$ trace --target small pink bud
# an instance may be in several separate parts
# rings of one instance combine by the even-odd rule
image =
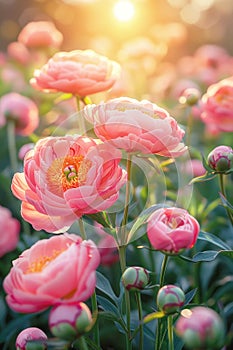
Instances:
[[[201,96],[200,91],[198,89],[194,88],[189,88],[185,89],[179,99],[179,102],[183,104],[188,104],[186,105],[192,106],[196,104],[199,100]]]
[[[141,267],[137,267],[133,266],[135,267],[130,267],[125,270],[122,276],[122,282],[124,286],[127,290],[134,291],[143,290],[148,283],[149,281],[149,275],[147,270]]]
[[[232,169],[233,167],[233,150],[231,147],[222,145],[215,148],[209,153],[207,160],[210,167],[215,171],[223,173],[228,171]]]
[[[92,317],[91,313],[89,309],[85,304],[81,302],[82,303],[73,304],[59,305],[52,308],[50,312],[49,319],[49,326],[51,331],[53,335],[59,338],[67,340],[73,340],[86,332],[91,327],[92,321]]]
[[[28,348],[27,343],[30,341],[36,340],[41,341],[37,343],[37,347],[34,346],[34,349],[38,349],[42,350],[47,348],[46,344],[47,336],[43,331],[38,328],[34,327],[30,327],[32,328],[27,328],[22,331],[17,337],[16,342],[16,350],[28,350],[30,346],[30,344]]]
[[[185,295],[183,291],[178,287],[174,285],[167,285],[159,289],[159,291],[157,295],[157,304],[160,310],[164,312],[166,314],[171,314],[175,313],[184,305],[185,299]]]
[[[177,335],[181,337],[187,349],[194,349],[199,350],[203,349],[220,350],[224,343],[225,332],[224,327],[223,321],[215,311],[207,307],[195,307],[191,309],[186,309],[182,310],[181,315],[178,320],[176,324],[175,328]]]

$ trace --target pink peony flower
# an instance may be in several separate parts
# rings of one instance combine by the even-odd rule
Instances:
[[[184,309],[176,324],[175,329],[179,337],[181,337],[188,349],[222,349],[225,339],[225,333],[224,324],[222,320],[218,314],[213,310],[207,307],[198,306],[191,309]]]
[[[78,135],[69,135],[64,137],[50,137],[40,140],[36,145],[34,150],[27,153],[24,159],[24,173],[16,173],[13,178],[12,183],[12,190],[15,196],[22,201],[22,215],[25,220],[31,223],[36,230],[44,229],[48,232],[58,233],[66,231],[76,219],[85,214],[95,213],[104,210],[112,205],[118,198],[119,190],[126,181],[126,174],[119,165],[121,157],[121,153],[106,143],[97,145],[93,139],[82,137]]]
[[[16,61],[23,65],[26,65],[30,63],[31,59],[30,53],[25,45],[19,42],[12,42],[8,45],[7,49],[8,55]]]
[[[16,350],[26,350],[27,342],[34,340],[38,340],[42,341],[42,343],[47,341],[47,335],[40,329],[35,327],[25,328],[22,332],[21,331],[17,337],[16,342]],[[46,349],[46,346],[42,347],[39,348],[41,349]]]
[[[184,144],[180,142],[184,134],[184,132],[166,110],[148,101],[144,100],[140,102],[131,98],[124,97],[113,99],[108,102],[97,105],[89,105],[84,108],[83,113],[86,119],[90,122],[94,124],[94,129],[97,136],[103,141],[108,141],[114,146],[118,148],[124,149],[128,152],[140,152],[146,154],[150,153],[165,156],[177,157],[186,151]]]
[[[0,257],[13,250],[16,248],[19,240],[20,224],[18,220],[12,217],[10,210],[4,207],[0,206],[0,225],[1,229],[0,240]]]
[[[29,98],[24,96],[17,93],[12,92],[4,95],[0,98],[0,126],[4,126],[7,122],[7,120],[13,120],[15,123],[15,130],[16,134],[23,136],[27,136],[34,132],[37,127],[39,123],[38,109],[35,103]]]
[[[57,29],[53,23],[48,21],[34,21],[28,23],[20,32],[18,37],[18,41],[24,45],[29,48],[48,47],[59,48],[63,40],[63,36],[61,32],[57,30]]]
[[[207,91],[202,98],[202,110],[201,117],[204,123],[210,124],[220,131],[227,132],[233,132],[233,76],[229,78],[222,80],[219,82],[210,86]]]
[[[116,262],[119,261],[119,256],[116,242],[113,236],[104,231],[102,225],[96,223],[95,226],[96,233],[97,233],[99,237],[97,245],[100,254],[101,260],[101,264],[107,266],[111,265]]]
[[[162,208],[157,210],[150,216],[148,220],[147,233],[149,240],[154,249],[163,251],[169,253],[179,253],[182,249],[191,248],[193,247],[197,239],[200,229],[199,224],[196,219],[189,214],[186,210],[179,208],[172,207],[174,208]]]
[[[71,93],[82,97],[99,92],[108,90],[112,87],[119,75],[120,71],[120,67],[118,63],[110,60],[106,57],[98,54],[91,50],[75,50],[70,52],[61,52],[57,53],[39,70],[35,70],[34,75],[30,82],[34,88],[47,92],[58,92]]]
[[[17,259],[13,261],[13,266],[3,282],[4,291],[7,293],[6,300],[10,308],[17,312],[28,313],[41,311],[51,306],[62,304],[71,304],[87,300],[93,294],[96,282],[96,270],[99,264],[100,260],[98,249],[92,241],[82,241],[80,237],[74,234],[68,234],[64,235],[60,235],[38,241],[30,248],[24,251]]]

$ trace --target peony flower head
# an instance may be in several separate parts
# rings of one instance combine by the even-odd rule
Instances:
[[[12,92],[4,95],[0,99],[0,126],[4,126],[7,122],[7,120],[13,120],[15,124],[15,130],[16,134],[23,136],[27,136],[34,132],[38,126],[39,122],[38,108],[36,104],[29,98],[20,94]]]
[[[207,307],[198,306],[191,309],[186,309],[182,311],[182,314],[179,318],[176,324],[175,329],[179,337],[181,337],[184,342],[185,346],[189,349],[200,349],[218,350],[222,349],[224,342],[225,333],[224,326],[223,322],[219,315],[213,310]]]
[[[35,340],[40,341],[41,341],[40,344],[41,345],[40,349],[45,349],[47,348],[45,344],[47,340],[47,335],[40,329],[36,327],[30,327],[25,329],[21,332],[19,334],[17,337],[16,342],[16,350],[27,350],[27,342]]]
[[[177,286],[173,285],[166,285],[159,289],[157,296],[157,304],[160,310],[164,312],[166,314],[171,314],[175,313],[184,305],[185,299],[185,295],[182,289]]]
[[[38,142],[33,150],[27,153],[24,159],[24,172],[15,174],[12,181],[12,190],[15,196],[22,201],[22,206],[21,210],[23,218],[27,221],[31,223],[36,230],[44,230],[55,233],[64,232],[71,226],[76,219],[86,214],[92,214],[106,209],[112,205],[118,198],[120,189],[126,181],[126,173],[119,165],[121,157],[121,153],[107,143],[103,144],[97,144],[94,139],[78,136],[80,135],[69,135],[62,137],[50,137],[42,139]]]
[[[209,153],[207,161],[211,169],[212,169],[218,172],[225,173],[228,171],[233,169],[233,149],[228,146],[222,145],[215,148]]]
[[[21,31],[18,36],[18,41],[24,45],[29,48],[33,48],[48,47],[59,48],[63,40],[63,36],[61,32],[55,27],[54,23],[47,21],[32,21],[27,24]]]
[[[139,102],[135,99],[125,97],[110,100],[105,103],[101,103],[98,105],[89,105],[84,108],[83,115],[88,121],[94,125],[94,130],[97,136],[103,141],[107,141],[117,148],[123,149],[129,152],[140,152],[146,154],[157,154],[163,156],[177,157],[185,152],[186,148],[181,141],[184,135],[184,131],[180,128],[175,120],[169,114],[166,110],[160,107],[155,104],[145,100]]]
[[[89,309],[85,303],[79,302],[81,303],[70,304],[66,304],[54,306],[51,310],[49,316],[49,326],[51,331],[53,335],[59,338],[69,340],[73,340],[80,336],[90,329],[93,321],[91,313]]]
[[[202,107],[201,118],[205,124],[209,124],[217,130],[223,132],[233,132],[233,77],[228,77],[230,78],[222,80],[217,83],[210,86],[207,90],[206,94],[203,95],[202,100]]]
[[[34,72],[34,76],[30,81],[32,86],[37,89],[47,92],[59,92],[70,93],[82,97],[104,91],[109,90],[114,84],[120,73],[120,65],[114,61],[109,60],[107,57],[100,55],[91,50],[75,50],[68,52],[60,52],[55,54],[41,69]]]
[[[17,259],[13,261],[13,265],[9,273],[4,280],[3,286],[7,295],[6,300],[10,308],[17,312],[28,313],[41,311],[49,307],[65,303],[70,304],[85,301],[93,294],[96,282],[96,270],[99,264],[100,260],[98,249],[92,241],[82,241],[79,236],[72,234],[57,235],[50,238],[41,240],[36,243],[30,248],[24,251]]]
[[[199,224],[196,219],[192,216],[184,209],[173,207],[171,208],[162,208],[157,210],[148,218],[147,233],[149,240],[151,244],[154,249],[162,251],[166,253],[177,254],[184,249],[192,248],[196,242],[200,229]]]
[[[7,208],[0,206],[0,225],[1,229],[0,238],[0,257],[4,256],[7,253],[15,249],[17,246],[19,239],[20,228],[20,224],[18,220],[12,217],[10,210]]]
[[[148,272],[145,268],[136,266],[131,266],[126,269],[122,275],[122,276],[121,280],[123,285],[127,290],[132,291],[137,291],[141,290],[145,288],[149,281],[149,274]]]

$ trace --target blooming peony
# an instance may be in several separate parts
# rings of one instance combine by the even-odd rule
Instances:
[[[97,136],[103,141],[108,141],[114,146],[118,148],[124,149],[129,152],[140,152],[146,154],[150,153],[159,155],[176,157],[182,154],[186,151],[186,147],[180,142],[185,132],[180,128],[175,120],[171,117],[167,111],[157,105],[145,100],[140,102],[135,99],[125,97],[113,99],[98,105],[89,105],[84,108],[83,113],[85,118],[90,122],[94,124],[94,129]]]
[[[98,54],[91,50],[76,50],[68,52],[60,52],[55,54],[40,70],[36,70],[30,82],[34,88],[47,92],[58,92],[71,93],[82,97],[99,92],[108,90],[112,87],[119,75],[120,71],[120,67],[118,63],[110,60],[106,57]]]
[[[1,229],[0,238],[0,257],[1,257],[7,253],[15,249],[18,243],[19,239],[20,225],[19,221],[11,216],[11,214],[10,210],[4,207],[0,206],[0,225]]]
[[[76,219],[85,214],[95,213],[104,210],[112,205],[118,198],[119,190],[126,180],[126,174],[119,165],[121,155],[119,151],[106,144],[97,144],[93,139],[83,137],[76,135],[70,135],[63,137],[50,137],[40,140],[36,145],[34,150],[27,153],[24,159],[24,173],[16,173],[13,178],[12,183],[12,190],[15,196],[22,201],[22,215],[25,220],[31,223],[36,230],[44,229],[48,232],[52,232],[57,233],[66,231]]]
[[[7,295],[6,299],[9,307],[18,312],[26,313],[37,312],[58,304],[64,304],[75,303],[87,300],[94,292],[96,281],[96,270],[99,264],[100,260],[98,249],[92,241],[82,241],[81,238],[73,234],[68,234],[64,235],[60,235],[38,241],[31,248],[24,251],[19,258],[13,261],[13,266],[4,281],[3,285]]]
[[[154,249],[163,251],[169,253],[179,253],[180,250],[193,247],[197,239],[200,229],[199,224],[196,219],[189,214],[186,210],[179,208],[172,207],[174,208],[162,208],[157,210],[150,216],[148,220],[147,233],[149,240]]]
[[[213,127],[217,130],[224,132],[233,132],[233,76],[229,78],[222,80],[219,82],[210,86],[207,91],[202,98],[202,110],[201,117],[204,123]]]
[[[35,103],[29,98],[24,96],[13,92],[3,95],[0,100],[0,126],[4,126],[7,122],[7,120],[13,120],[15,123],[15,129],[16,133],[22,136],[27,136],[34,132],[37,127],[39,123],[38,109]]]
[[[20,32],[18,37],[18,41],[23,44],[27,47],[29,48],[46,47],[50,47],[59,48],[63,40],[63,36],[61,32],[57,30],[55,26],[52,22],[46,21],[32,21],[34,22],[29,22]]]

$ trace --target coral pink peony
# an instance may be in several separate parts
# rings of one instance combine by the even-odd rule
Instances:
[[[47,92],[60,92],[71,93],[82,97],[99,92],[108,90],[112,87],[119,75],[120,71],[120,67],[118,63],[110,60],[106,57],[98,54],[91,50],[76,50],[69,52],[60,52],[55,54],[40,70],[36,70],[30,82],[34,88]]]
[[[41,341],[39,348],[40,349],[45,349],[48,347],[45,345],[47,340],[47,335],[40,329],[35,327],[25,328],[22,332],[21,331],[17,337],[16,342],[16,350],[27,350],[27,342],[35,340],[40,341]],[[43,345],[44,343],[44,347]]]
[[[96,270],[99,264],[100,260],[98,249],[92,241],[82,241],[80,237],[74,234],[68,234],[54,236],[48,239],[44,239],[37,242],[29,249],[25,250],[17,259],[13,261],[13,266],[3,282],[4,289],[7,294],[6,299],[9,307],[18,312],[26,313],[37,312],[54,305],[75,303],[87,300],[94,292],[96,281]]]
[[[12,190],[15,196],[22,201],[22,215],[25,220],[31,223],[36,230],[44,229],[48,232],[52,232],[56,233],[66,231],[76,219],[85,214],[95,213],[104,210],[112,205],[118,198],[119,190],[126,180],[126,174],[119,165],[121,157],[121,153],[106,143],[97,145],[93,139],[82,137],[78,135],[69,135],[64,137],[50,137],[40,140],[36,145],[34,150],[27,153],[24,159],[24,173],[15,173],[12,183]]]
[[[204,123],[210,124],[220,131],[227,132],[233,132],[233,76],[229,78],[222,80],[215,84],[210,86],[207,91],[202,98],[202,110],[201,117]]]
[[[108,102],[97,105],[89,105],[84,108],[83,113],[86,119],[90,122],[94,124],[94,129],[97,136],[103,141],[108,141],[114,146],[118,148],[124,149],[129,152],[140,152],[146,154],[150,153],[165,156],[177,157],[186,151],[184,144],[180,142],[185,132],[180,128],[175,120],[171,117],[167,111],[148,101],[144,100],[140,102],[131,98],[123,97],[114,99]]]
[[[4,207],[0,206],[0,225],[1,229],[0,240],[0,257],[1,257],[7,253],[15,249],[17,245],[19,240],[20,224],[18,220],[12,217],[10,210]]]
[[[200,229],[199,224],[196,219],[189,214],[186,210],[179,208],[172,207],[174,208],[162,208],[157,210],[149,217],[148,222],[147,233],[149,240],[151,244],[156,250],[160,250],[169,253],[179,253],[180,250],[193,247],[197,239]]]
[[[29,22],[20,32],[18,37],[18,41],[23,44],[28,48],[47,47],[59,48],[63,40],[63,36],[61,32],[57,30],[57,29],[53,23],[48,21],[32,21],[34,22]]]
[[[13,92],[14,93],[9,93],[2,96],[0,100],[0,127],[6,124],[8,120],[13,120],[15,124],[15,132],[22,136],[27,136],[34,132],[37,127],[39,123],[38,109],[35,103],[29,98]]]

